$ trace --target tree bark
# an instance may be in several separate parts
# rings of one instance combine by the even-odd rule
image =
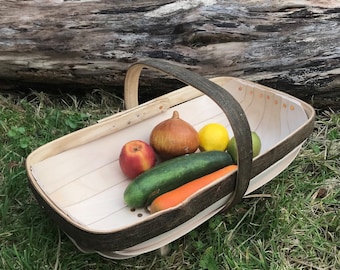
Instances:
[[[131,1],[119,0],[114,1],[106,0],[54,0],[16,1],[0,0],[0,90],[21,90],[32,88],[40,90],[59,89],[91,90],[97,88],[114,89],[120,96],[127,67],[140,59],[151,58],[162,58],[192,70],[204,76],[234,76],[254,81],[287,92],[312,104],[318,108],[340,109],[340,2],[336,0],[295,0],[287,1],[231,0],[227,1],[211,0],[184,0],[180,1],[158,0]],[[142,87],[149,88],[140,94],[148,99],[176,88],[181,84],[166,76],[153,72],[146,72],[141,81]]]

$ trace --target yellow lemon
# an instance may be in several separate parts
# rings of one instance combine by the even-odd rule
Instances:
[[[222,125],[217,123],[209,123],[200,129],[198,135],[199,133],[199,149],[202,151],[225,151],[227,147],[229,141],[229,137],[227,129]]]

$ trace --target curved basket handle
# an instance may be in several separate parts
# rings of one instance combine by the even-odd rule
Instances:
[[[230,93],[220,86],[205,78],[184,68],[171,64],[162,60],[151,59],[141,61],[134,64],[128,69],[125,80],[124,93],[127,109],[138,105],[138,87],[140,74],[143,68],[147,68],[157,70],[169,75],[182,82],[195,88],[208,96],[222,109],[229,121],[234,133],[235,139],[237,143],[238,157],[238,169],[235,189],[231,197],[227,202],[224,209],[228,209],[241,201],[249,185],[251,175],[252,161],[252,143],[250,127],[244,112],[240,105]]]

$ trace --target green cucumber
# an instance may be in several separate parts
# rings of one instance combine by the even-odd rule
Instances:
[[[220,151],[207,151],[181,156],[165,161],[146,171],[135,178],[126,188],[124,194],[124,199],[128,206],[133,208],[137,208],[145,206],[155,198],[160,195],[176,188],[186,183],[213,172],[219,169],[234,163],[232,158],[229,153]]]

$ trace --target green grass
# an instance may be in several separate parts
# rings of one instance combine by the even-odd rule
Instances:
[[[97,120],[116,112],[120,108],[122,103],[120,99],[105,92],[97,91],[80,99],[69,95],[55,96],[32,92],[25,99],[10,95],[0,95],[0,130],[1,134],[0,163],[0,269],[168,269],[340,269],[340,152],[340,113],[318,112],[315,131],[305,144],[300,154],[290,166],[276,178],[247,198],[230,212],[219,214],[178,240],[170,244],[170,253],[166,256],[160,256],[156,251],[123,261],[108,260],[96,254],[84,254],[80,252],[40,207],[35,200],[29,188],[24,163],[28,154],[41,145],[70,132],[92,124]]]

